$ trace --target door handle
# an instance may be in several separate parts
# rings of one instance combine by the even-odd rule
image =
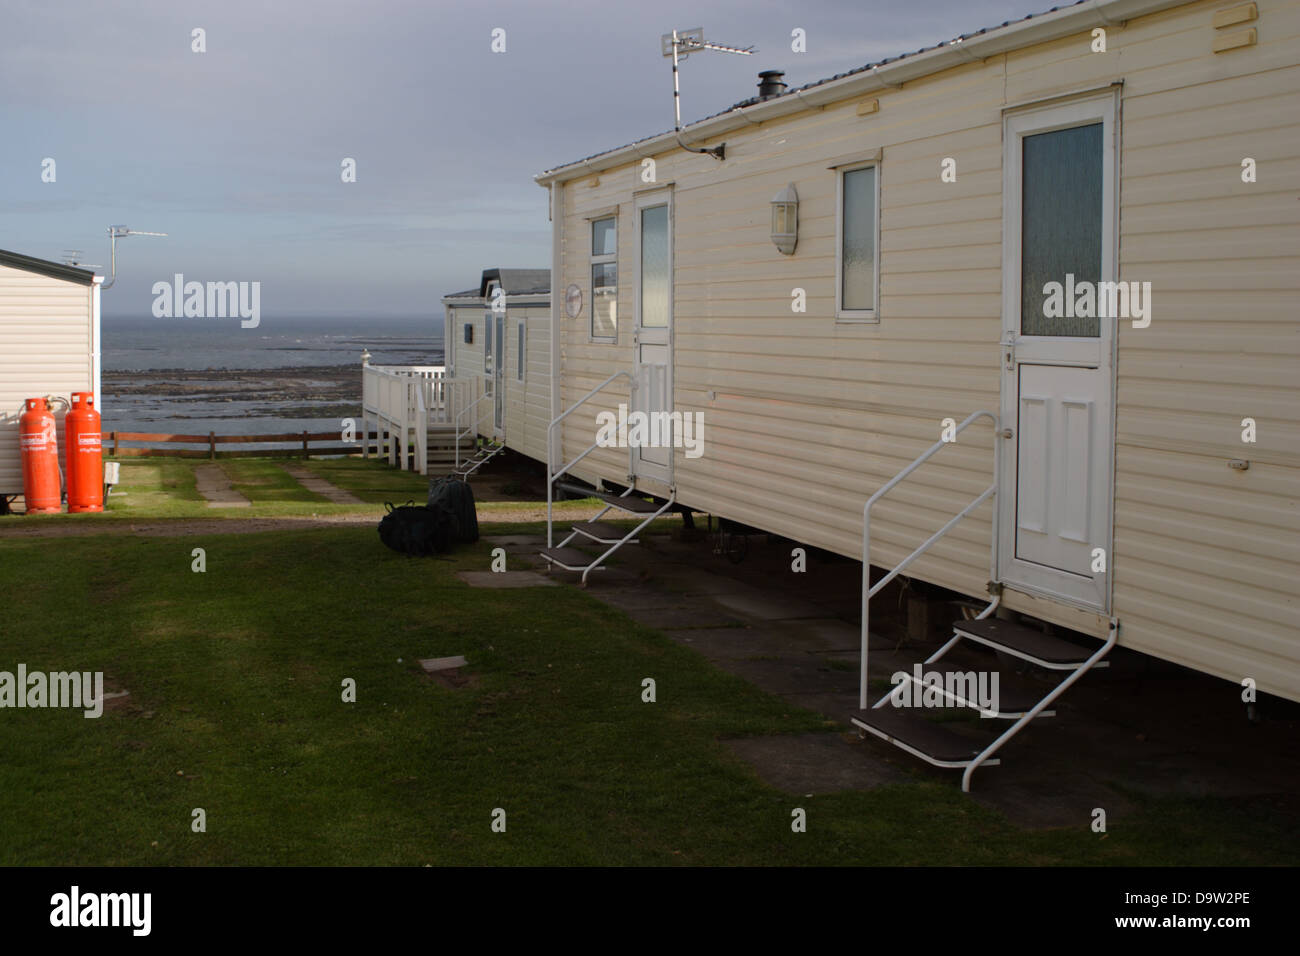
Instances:
[[[1006,439],[1010,439],[1014,437],[1014,430],[1009,427],[1002,429],[999,433],[999,437]]]

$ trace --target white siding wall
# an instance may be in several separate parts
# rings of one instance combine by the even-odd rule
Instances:
[[[0,417],[0,494],[19,494],[22,490],[21,462],[18,439],[18,420],[25,398],[52,395],[69,398],[73,391],[93,391],[92,329],[91,308],[93,287],[0,265]],[[61,465],[63,461],[63,409],[59,409],[58,420]]]
[[[509,448],[543,463],[546,457],[546,436],[550,418],[550,305],[526,306],[510,306],[507,313],[506,372],[505,384],[507,400],[505,412],[505,441]],[[525,344],[525,381],[519,382],[517,376],[518,326],[521,321],[527,324]]]
[[[1214,55],[1211,16],[1222,4],[1198,3],[1110,28],[1108,54],[1092,54],[1087,34],[970,64],[878,94],[879,112],[859,117],[856,99],[728,134],[726,163],[676,150],[657,155],[657,180],[675,190],[675,409],[704,412],[705,456],[675,459],[679,497],[684,503],[848,555],[860,555],[861,505],[873,491],[939,437],[940,419],[998,406],[1001,281],[1001,118],[1005,106],[1122,81],[1121,279],[1152,282],[1156,304],[1150,329],[1119,331],[1114,609],[1127,645],[1231,679],[1252,676],[1263,690],[1300,698],[1300,645],[1293,630],[1300,565],[1300,469],[1300,319],[1300,207],[1294,196],[1300,160],[1300,2],[1262,0],[1257,47]],[[563,408],[617,369],[632,369],[633,193],[642,188],[639,162],[573,181],[564,189],[561,290],[574,281],[584,288],[584,313],[560,328]],[[873,326],[835,323],[835,178],[827,160],[881,149],[881,323]],[[873,511],[873,563],[892,566],[982,489],[991,477],[992,437],[978,425]],[[588,217],[616,205],[619,213],[619,335],[617,344],[589,343]],[[986,505],[912,568],[917,577],[978,594],[988,577],[992,508]],[[800,239],[795,256],[781,256],[768,238],[769,199],[791,180],[800,192]],[[628,399],[620,385],[572,416],[563,436],[566,461],[593,441],[596,412]],[[1095,634],[1105,627],[1099,617],[1013,593],[1007,604]],[[627,453],[603,449],[586,459],[579,476],[622,481]],[[1259,423],[1259,444],[1241,445],[1240,420],[1250,415]],[[1243,156],[1260,162],[1259,183],[1240,183]],[[940,183],[940,161],[957,158],[958,182]],[[791,314],[791,291],[806,289],[807,314]],[[1231,457],[1252,460],[1244,474],[1225,467]]]

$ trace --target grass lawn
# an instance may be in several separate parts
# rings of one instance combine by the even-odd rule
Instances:
[[[384,549],[370,526],[227,535],[148,537],[108,534],[68,539],[0,539],[0,593],[23,596],[5,607],[0,670],[100,670],[131,695],[96,721],[69,710],[0,710],[0,864],[1128,864],[1289,863],[1285,821],[1220,800],[1146,801],[1136,819],[1112,822],[1104,838],[1087,828],[1023,832],[947,784],[908,783],[866,792],[793,797],[765,785],[724,743],[728,736],[840,730],[713,667],[701,657],[572,587],[493,591],[467,588],[453,574],[458,568],[487,569],[490,541],[443,559],[407,559]],[[457,654],[467,656],[472,683],[453,689],[423,675],[416,659]],[[182,471],[164,463],[155,473],[183,505],[190,502]],[[791,810],[807,810],[807,833],[791,832]],[[192,809],[206,810],[207,833],[191,833]],[[206,548],[206,573],[191,572],[193,547]],[[642,703],[642,681],[657,681],[657,703]],[[343,679],[356,680],[356,703],[341,701]],[[506,810],[507,832],[489,828],[495,808]]]
[[[40,516],[25,520],[60,523],[110,522],[122,519],[135,521],[179,518],[242,519],[253,517],[327,516],[357,514],[381,516],[384,502],[423,504],[427,498],[429,478],[393,468],[381,460],[353,458],[311,460],[263,459],[221,459],[217,462],[231,480],[233,488],[251,501],[250,507],[210,509],[196,487],[194,468],[209,463],[199,459],[143,458],[123,459],[120,481],[107,501],[105,511],[97,514]],[[366,503],[357,505],[335,504],[305,488],[284,469],[284,464],[299,464]],[[479,515],[537,507],[537,503],[520,501],[478,502]],[[591,501],[566,501],[554,504],[559,517],[589,511]],[[660,521],[677,520],[673,516]]]

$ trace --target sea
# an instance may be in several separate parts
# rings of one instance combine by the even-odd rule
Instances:
[[[443,359],[442,316],[374,317],[262,316],[258,327],[244,330],[237,321],[105,317],[101,322],[102,430],[178,434],[262,434],[339,429],[343,418],[361,419],[361,352],[370,351],[372,365],[440,365]]]

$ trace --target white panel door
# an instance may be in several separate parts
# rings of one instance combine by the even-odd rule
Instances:
[[[672,407],[672,335],[673,313],[672,200],[671,190],[658,190],[637,196],[635,230],[635,294],[634,375],[637,387],[633,391],[632,410],[651,416],[669,413]],[[669,429],[651,428],[653,438],[659,443],[633,449],[632,460],[635,475],[672,485],[672,435]]]
[[[1108,613],[1113,489],[1113,361],[1116,317],[1098,307],[1097,284],[1117,280],[1117,123],[1116,94],[1110,93],[1007,114],[1004,141],[1004,234],[1002,380],[999,517],[999,578],[1009,586]]]

